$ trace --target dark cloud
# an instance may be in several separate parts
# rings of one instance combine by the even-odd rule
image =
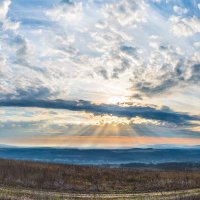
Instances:
[[[142,96],[139,94],[134,94],[128,98],[133,99],[143,100]]]
[[[130,46],[122,45],[120,48],[121,51],[125,53],[134,57],[137,57],[137,48],[135,47]]]
[[[74,3],[70,0],[62,0],[61,3],[66,4],[74,5],[72,4]]]
[[[102,67],[101,67],[97,69],[97,74],[101,75],[106,81],[109,77],[108,78],[108,73],[106,69]]]
[[[29,88],[25,89],[27,90],[20,89],[16,89],[16,96],[14,97],[25,99],[29,99],[33,97],[33,96],[39,98],[46,98],[50,96],[51,95],[51,91],[47,88],[46,87],[42,87],[36,88],[31,87]]]
[[[147,119],[164,121],[165,122],[174,123],[178,125],[185,125],[189,123],[188,121],[191,120],[200,120],[200,116],[191,116],[185,113],[181,113],[175,112],[166,107],[159,109],[153,108],[155,107],[143,106],[126,106],[114,105],[102,104],[98,105],[93,103],[89,101],[79,100],[75,101],[53,100],[20,100],[12,99],[14,100],[0,101],[0,106],[5,106],[28,107],[38,107],[43,108],[62,109],[66,109],[74,111],[83,111],[95,114],[96,115],[102,115],[106,114],[121,117],[125,117],[129,118],[136,117],[141,117]]]
[[[192,66],[192,71],[191,69],[192,72],[192,76],[191,74],[190,81],[191,81],[195,83],[196,83],[200,82],[200,63],[198,64],[196,64]]]
[[[5,94],[0,92],[0,102],[7,98],[8,102],[10,99],[23,99],[23,100],[35,98],[49,98],[53,93],[48,89],[50,88],[44,87],[29,87],[25,88],[16,88],[14,94],[12,93]],[[55,92],[54,94],[55,95]]]
[[[112,78],[120,78],[118,77],[128,69],[130,68],[130,64],[129,60],[125,58],[121,58],[121,65],[119,67],[115,67],[113,70]]]
[[[144,80],[136,83],[134,83],[135,81],[134,79],[130,79],[134,84],[133,88],[138,90],[142,94],[144,94],[148,96],[153,96],[155,95],[164,93],[175,87],[186,87],[194,84],[198,84],[200,81],[200,65],[199,63],[193,64],[180,59],[173,71],[170,72],[168,68],[165,69],[165,65],[163,63],[163,70],[165,71],[163,75],[157,77],[157,82],[159,82],[159,84],[155,84],[154,82]]]
[[[177,85],[177,82],[175,80],[171,79],[166,79],[168,80],[164,80],[158,85],[154,86],[154,84],[152,87],[151,83],[147,82],[143,82],[137,83],[136,88],[143,93],[144,93],[150,96],[153,95],[158,94],[170,89],[171,88]]]
[[[117,56],[120,62],[119,66],[114,67],[113,71],[112,78],[117,78],[117,80],[120,76],[122,74],[128,69],[132,66],[132,62],[130,58],[131,57],[137,60],[138,59],[138,55],[137,48],[132,46],[122,45],[121,45],[118,50],[119,54],[117,54]],[[122,57],[121,53],[125,54]]]
[[[30,48],[29,50],[28,45],[26,39],[19,35],[16,35],[15,37],[14,35],[10,43],[13,48],[14,50],[15,48],[15,53],[13,61],[13,64],[20,65],[18,66],[29,68],[31,70],[36,71],[40,73],[44,73],[48,71],[47,70],[41,67],[36,66],[32,65],[30,61],[29,62],[30,57],[29,59]]]

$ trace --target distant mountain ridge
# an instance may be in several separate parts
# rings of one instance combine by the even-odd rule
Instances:
[[[131,163],[155,163],[178,162],[189,162],[200,163],[200,147],[198,146],[193,147],[189,148],[177,148],[165,149],[147,148],[117,149],[78,149],[56,148],[48,148],[44,147],[38,148],[39,147],[31,148],[8,147],[2,146],[4,147],[0,147],[0,158],[22,160],[26,160],[46,162],[55,163],[72,164],[87,165],[117,165]]]
[[[16,148],[16,146],[8,145],[4,144],[0,144],[0,148]]]
[[[56,146],[53,147],[49,146],[31,146],[33,147],[27,146],[18,146],[6,144],[1,144],[0,142],[0,148],[22,148],[35,149],[39,148],[44,149],[72,149],[77,150],[75,149],[82,150],[122,150],[139,149],[193,149],[195,148],[200,149],[200,145],[196,145],[190,146],[186,145],[182,145],[164,144],[150,145],[146,145],[130,148],[84,148],[70,147],[60,146],[62,147]]]

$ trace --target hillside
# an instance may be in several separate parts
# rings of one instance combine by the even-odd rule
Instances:
[[[87,193],[91,193],[95,192],[100,193],[122,193],[145,192],[166,191],[186,189],[200,188],[200,171],[171,171],[149,170],[142,170],[119,168],[108,168],[102,167],[66,165],[50,164],[30,162],[21,161],[1,160],[0,163],[0,186],[29,188],[64,192]]]

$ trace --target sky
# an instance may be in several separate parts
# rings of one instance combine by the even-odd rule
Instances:
[[[120,148],[147,147],[153,145],[186,146],[200,145],[200,0],[59,0],[0,0],[0,144],[23,146],[45,146],[91,148]]]

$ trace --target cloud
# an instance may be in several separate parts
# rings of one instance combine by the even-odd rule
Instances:
[[[20,22],[12,22],[7,16],[10,4],[11,4],[11,0],[2,0],[0,3],[0,21],[2,24],[2,26],[4,30],[14,30],[18,29],[20,24],[18,23]]]
[[[108,73],[106,69],[102,67],[98,68],[97,69],[97,73],[101,75],[103,78],[107,80],[108,78]]]
[[[146,17],[145,12],[144,12],[147,6],[147,4],[142,0],[134,1],[123,0],[119,1],[115,2],[117,3],[110,4],[106,4],[104,8],[104,14],[108,19],[116,21],[122,26],[134,26],[138,24],[136,23],[144,22],[146,21]]]
[[[185,14],[189,11],[187,10],[189,9],[180,7],[176,5],[172,7],[174,8],[173,9],[176,14],[181,15]]]
[[[185,36],[183,37],[191,36],[197,33],[200,33],[200,19],[195,16],[194,16],[190,18],[183,18],[172,16],[170,19],[172,22],[173,23],[172,28],[172,32],[178,37]]]
[[[77,3],[66,0],[63,0],[59,5],[54,8],[50,9],[51,10],[46,11],[46,15],[52,19],[54,21],[70,24],[72,24],[72,26],[74,22],[78,22],[81,19],[83,10],[82,5],[82,3],[80,2]]]
[[[180,125],[187,125],[187,121],[194,120],[200,120],[199,116],[191,116],[187,114],[175,112],[169,109],[164,108],[162,109],[155,109],[157,108],[146,106],[148,107],[138,106],[125,106],[125,107],[118,105],[112,105],[102,104],[98,105],[90,102],[81,100],[75,101],[52,100],[30,100],[30,98],[26,100],[19,100],[15,99],[7,101],[0,101],[0,106],[4,106],[29,107],[47,108],[58,109],[65,109],[73,111],[83,111],[95,114],[96,115],[111,115],[121,117],[125,117],[130,118],[139,117],[147,119],[165,121],[163,122],[174,123]]]
[[[131,80],[133,84],[133,89],[137,88],[136,89],[143,94],[148,96],[161,95],[168,92],[174,88],[183,87],[187,87],[194,84],[198,84],[200,80],[199,77],[195,71],[199,69],[199,63],[200,61],[195,59],[193,61],[191,56],[187,57],[183,54],[181,49],[178,49],[171,45],[163,45],[156,43],[157,46],[154,48],[158,49],[149,55],[149,62],[143,63],[147,70],[138,70],[134,75]]]
[[[187,87],[187,85],[196,84],[198,84],[200,82],[199,71],[200,67],[199,64],[191,64],[181,62],[177,63],[173,71],[169,72],[167,72],[163,75],[161,75],[160,80],[157,85],[155,82],[148,82],[147,80],[145,81],[136,83],[134,86],[135,87],[141,92],[149,96],[153,96],[156,95],[161,94],[175,87],[179,87],[182,85],[183,87]]]
[[[8,10],[11,3],[11,0],[3,0],[0,5],[0,20],[3,21],[6,19]]]
[[[12,1],[13,6],[10,6],[11,1],[3,1],[0,5],[0,20],[4,23],[9,21],[16,24],[19,19],[20,25],[16,30],[7,29],[0,33],[1,43],[0,89],[0,99],[4,100],[33,98],[34,99],[81,99],[98,100],[101,96],[101,102],[112,96],[131,96],[141,101],[164,95],[178,88],[187,88],[200,82],[197,73],[200,61],[199,57],[200,53],[197,44],[199,40],[199,18],[195,15],[188,16],[184,9],[190,9],[183,5],[179,7],[172,2],[168,2],[169,6],[177,12],[183,11],[186,15],[170,16],[175,13],[170,13],[166,16],[160,7],[152,6],[152,2],[131,0],[114,1],[72,1],[66,0],[54,5],[50,4],[46,7],[44,5],[39,9],[32,10],[33,5],[29,7],[29,14],[16,9],[23,5],[19,2]],[[41,18],[38,24],[26,20],[31,16]]]

